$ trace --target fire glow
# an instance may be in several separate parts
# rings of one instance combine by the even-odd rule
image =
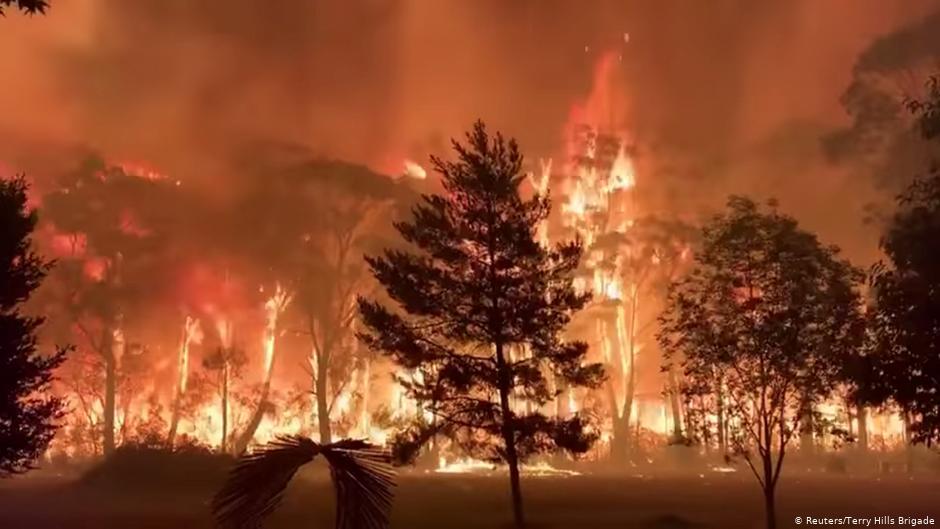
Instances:
[[[176,343],[175,362],[158,362],[153,369],[165,374],[136,381],[115,407],[115,429],[119,444],[162,434],[170,445],[190,443],[236,453],[284,434],[317,435],[317,421],[329,420],[337,433],[385,445],[400,420],[424,413],[418,404],[406,399],[400,385],[390,381],[391,367],[371,358],[359,359],[330,401],[326,417],[319,417],[309,378],[283,374],[307,370],[316,379],[318,363],[308,344],[305,365],[290,365],[285,351],[299,331],[290,327],[283,316],[299,299],[284,283],[274,282],[274,287],[256,286],[261,302],[227,303],[222,293],[186,314]],[[543,159],[528,180],[533,192],[561,197],[553,219],[538,227],[537,239],[544,245],[578,236],[588,250],[583,263],[586,274],[576,279],[580,291],[593,293],[590,322],[580,327],[578,338],[588,340],[592,353],[607,366],[608,379],[604,387],[587,395],[559,387],[553,412],[561,416],[587,409],[600,415],[600,440],[593,457],[607,456],[630,435],[639,440],[650,431],[663,445],[668,434],[682,430],[682,409],[678,402],[667,402],[662,393],[675,393],[670,381],[658,381],[656,396],[640,395],[640,365],[659,366],[646,321],[657,306],[646,296],[649,275],[662,271],[667,264],[660,254],[641,255],[630,248],[592,249],[600,239],[629,238],[642,214],[635,191],[642,185],[630,130],[610,117],[627,115],[626,103],[615,97],[619,57],[606,53],[597,64],[592,91],[585,100],[573,106],[564,129],[564,154],[558,159]],[[98,437],[105,423],[103,398],[85,386],[60,385],[74,406],[49,455],[81,456],[100,453],[100,446],[86,440]],[[51,242],[58,253],[82,260],[85,277],[103,282],[112,263],[100,256],[87,255],[83,237],[54,234]],[[493,473],[494,466],[474,459],[439,457],[438,473]],[[119,324],[114,333],[116,365],[129,366],[136,353],[124,342]],[[522,469],[531,475],[578,475],[540,461]],[[420,181],[429,177],[423,167],[410,160],[402,161],[403,175]],[[147,181],[165,181],[165,174],[124,163],[121,170],[133,171]],[[873,417],[869,422],[873,430],[892,436],[902,425]],[[75,361],[74,370],[101,370],[100,361],[91,355]],[[129,236],[145,236],[130,214],[122,225]],[[239,375],[235,349],[245,349],[247,369]],[[676,250],[679,262],[691,261],[691,249],[686,245]],[[352,332],[338,340],[347,352],[355,349]],[[98,375],[89,375],[90,385],[101,384]],[[416,372],[400,374],[404,378],[419,376]],[[196,368],[204,365],[212,377]]]

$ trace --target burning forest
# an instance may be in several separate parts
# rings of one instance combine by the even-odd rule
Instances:
[[[342,529],[432,526],[463,512],[455,527],[670,527],[776,527],[846,518],[864,525],[934,525],[938,513],[927,499],[940,470],[935,239],[940,211],[937,190],[940,4],[926,0],[903,6],[724,3],[713,8],[621,2],[428,3],[292,1],[275,11],[236,1],[230,9],[159,1],[0,2],[0,40],[11,52],[0,64],[23,79],[23,91],[0,97],[0,221],[5,227],[0,249],[0,477],[9,527],[294,527],[302,517]],[[82,507],[79,493],[127,506],[172,489],[179,512]],[[58,494],[64,513],[37,515],[34,500]],[[806,28],[832,24],[840,12],[850,20],[826,39]],[[301,487],[326,491],[332,505],[299,501]],[[141,44],[166,39],[169,27],[180,35],[160,48]],[[661,506],[652,497],[676,497],[679,507]],[[778,55],[784,41],[796,59]],[[878,506],[857,498],[882,495]]]

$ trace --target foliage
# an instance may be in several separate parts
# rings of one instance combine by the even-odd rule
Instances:
[[[881,247],[890,262],[876,264],[871,277],[875,305],[871,315],[871,349],[865,363],[867,376],[862,380],[860,399],[872,404],[896,403],[911,419],[913,440],[930,444],[940,441],[940,352],[940,269],[936,264],[940,258],[936,242],[940,233],[940,171],[934,166],[927,175],[914,181],[898,199],[898,207],[881,242]],[[935,79],[931,84],[929,101],[911,103],[910,108],[917,114],[920,131],[928,139],[935,139],[940,133],[937,124],[940,105],[940,90]]]
[[[373,274],[401,310],[392,310],[377,302],[360,297],[359,306],[365,330],[359,337],[372,349],[392,358],[402,369],[397,378],[409,397],[417,401],[429,418],[420,415],[396,442],[403,459],[412,459],[418,448],[439,433],[476,457],[509,463],[515,498],[518,502],[518,461],[555,448],[583,454],[597,437],[588,429],[584,416],[551,417],[538,410],[557,395],[548,378],[553,374],[570,386],[598,386],[604,372],[599,364],[585,364],[586,343],[563,341],[560,336],[574,312],[584,307],[590,295],[576,293],[572,280],[582,254],[581,243],[572,242],[545,249],[536,239],[537,226],[549,215],[549,199],[540,195],[524,201],[519,194],[522,157],[515,142],[497,134],[492,139],[480,121],[467,136],[468,145],[453,143],[459,162],[431,158],[442,177],[445,194],[424,196],[422,202],[413,208],[413,220],[394,224],[403,239],[418,251],[387,250],[381,255],[366,258]]]
[[[91,350],[101,358],[104,375],[102,444],[107,455],[115,446],[115,422],[123,390],[125,402],[133,396],[132,388],[121,383],[134,381],[133,367],[147,368],[141,365],[120,365],[122,356],[133,361],[134,355],[121,355],[123,351],[143,351],[142,346],[128,339],[137,331],[132,324],[151,321],[152,312],[163,302],[176,301],[167,285],[173,284],[186,251],[189,217],[178,212],[198,210],[182,202],[179,187],[161,175],[143,169],[109,164],[93,156],[60,177],[55,188],[43,196],[44,219],[59,237],[68,241],[69,250],[60,260],[52,277],[56,288],[54,309],[68,317],[59,318],[58,325],[66,327],[70,333],[77,329],[76,346]]]
[[[204,491],[208,488],[215,487],[224,480],[233,460],[230,456],[216,454],[204,446],[194,443],[179,442],[174,448],[166,445],[166,424],[151,435],[127,441],[115,450],[112,456],[101,460],[81,476],[80,483],[86,486],[108,490],[123,491],[128,489],[149,491],[170,490]]]
[[[27,206],[28,184],[23,176],[13,178],[0,180],[0,312],[0,477],[27,471],[48,446],[57,428],[57,421],[63,416],[64,404],[60,399],[48,395],[54,370],[64,361],[66,350],[61,348],[49,357],[38,354],[36,334],[44,319],[22,314],[22,307],[49,272],[51,265],[32,250],[32,237],[37,221],[36,212]]]
[[[36,14],[44,14],[49,7],[49,0],[0,0],[0,16],[5,15],[5,8],[9,7],[13,7],[23,12],[31,15]]]
[[[303,437],[292,436],[280,438],[260,450],[242,457],[212,502],[212,511],[220,527],[235,529],[253,529],[260,526],[262,519],[276,509],[289,482],[300,467],[321,455],[327,460],[337,497],[336,529],[379,529],[387,527],[394,483],[392,471],[388,464],[388,454],[363,441],[347,439],[331,444],[320,444]]]
[[[795,220],[772,209],[764,212],[749,198],[731,197],[726,212],[715,217],[703,230],[703,244],[691,273],[672,287],[659,338],[669,363],[681,352],[680,365],[687,382],[701,394],[720,395],[724,398],[731,446],[747,463],[768,496],[768,524],[772,524],[772,497],[790,441],[804,424],[808,410],[831,394],[841,375],[842,358],[857,351],[863,334],[859,295],[856,290],[862,274],[838,256],[837,248],[821,246],[814,235],[801,229]]]
[[[266,282],[280,281],[293,296],[288,315],[310,340],[313,352],[310,359],[312,388],[317,400],[317,417],[325,417],[318,423],[322,442],[329,442],[332,432],[331,413],[334,402],[349,381],[355,369],[365,361],[358,353],[352,330],[356,316],[355,296],[366,288],[369,276],[362,257],[365,252],[378,251],[384,243],[383,232],[390,231],[377,224],[399,203],[410,199],[412,194],[405,183],[394,181],[363,166],[332,160],[313,159],[279,161],[270,153],[263,153],[245,164],[259,175],[258,184],[237,207],[232,235],[238,238],[239,249],[251,257],[264,256],[271,277]],[[242,236],[247,230],[257,235],[246,242]]]

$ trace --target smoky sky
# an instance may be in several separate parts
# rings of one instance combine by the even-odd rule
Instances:
[[[851,120],[839,100],[860,65],[873,64],[911,42],[903,36],[940,8],[940,0],[893,2],[841,0],[748,1],[534,0],[360,0],[356,1],[58,0],[47,18],[11,15],[0,21],[1,65],[8,87],[0,93],[0,161],[24,171],[66,149],[85,148],[117,158],[142,160],[211,189],[235,186],[242,176],[231,160],[263,141],[299,145],[318,155],[363,163],[384,171],[395,171],[403,157],[424,160],[479,118],[519,140],[530,158],[558,154],[569,107],[589,93],[593,66],[603,52],[617,53],[626,108],[618,110],[651,157],[673,187],[666,195],[680,202],[714,201],[731,191],[776,195],[816,228],[850,247],[866,185],[823,165],[815,139]],[[849,190],[859,195],[838,212],[847,220],[830,222],[832,198]],[[806,202],[797,190],[815,184],[820,197]]]

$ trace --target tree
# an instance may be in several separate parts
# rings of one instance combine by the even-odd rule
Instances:
[[[401,310],[392,310],[375,301],[361,298],[357,301],[365,330],[359,335],[368,347],[393,359],[404,370],[415,375],[397,377],[407,394],[421,405],[429,420],[422,414],[395,439],[397,458],[410,461],[419,447],[438,434],[447,437],[472,455],[508,464],[516,526],[524,525],[519,469],[520,462],[537,453],[560,448],[575,454],[586,452],[596,437],[581,414],[566,418],[550,417],[537,410],[554,399],[548,377],[556,375],[570,386],[598,386],[604,373],[600,364],[585,364],[586,343],[563,341],[560,336],[574,312],[582,308],[591,296],[574,291],[573,277],[583,251],[579,241],[546,248],[537,241],[538,226],[550,212],[549,198],[537,195],[525,201],[519,194],[523,158],[515,141],[489,135],[480,121],[467,136],[468,145],[452,142],[459,160],[453,163],[432,157],[432,164],[442,176],[445,195],[427,195],[413,208],[411,220],[394,224],[401,237],[418,251],[387,250],[380,256],[366,257],[372,273]]]
[[[306,196],[306,204],[318,204],[314,208],[304,207],[306,221],[297,225],[305,230],[297,246],[296,260],[290,266],[297,292],[297,304],[312,347],[310,362],[313,393],[316,399],[316,414],[321,444],[332,442],[332,414],[337,398],[347,387],[356,368],[369,360],[357,357],[349,344],[354,341],[353,328],[357,318],[356,295],[364,291],[370,279],[362,258],[365,251],[376,248],[382,229],[376,221],[387,217],[394,198],[402,194],[390,179],[358,166],[336,162],[325,164],[308,164],[300,167],[295,177],[294,193]]]
[[[211,354],[202,360],[204,369],[215,373],[212,382],[220,398],[221,412],[221,428],[220,453],[226,453],[228,449],[228,440],[229,436],[228,429],[231,387],[233,380],[240,378],[247,359],[243,351],[229,343],[230,339],[223,338],[223,345],[219,347]]]
[[[801,229],[795,220],[774,210],[764,211],[747,198],[731,197],[726,212],[717,216],[702,229],[703,244],[691,273],[671,288],[659,336],[668,363],[681,352],[681,367],[687,381],[723,397],[731,449],[745,461],[764,491],[767,529],[776,528],[775,491],[790,442],[809,420],[808,410],[831,394],[840,376],[841,359],[858,348],[861,336],[860,298],[856,290],[862,274],[838,256],[838,248],[822,246],[814,235]]]
[[[306,151],[290,153],[261,151],[245,162],[245,166],[259,175],[258,185],[237,208],[236,226],[244,226],[235,231],[247,256],[265,255],[264,263],[273,277],[267,282],[280,281],[291,295],[292,300],[284,319],[310,339],[309,363],[315,406],[311,418],[316,418],[320,443],[330,443],[333,435],[332,415],[337,399],[348,386],[356,368],[368,361],[355,355],[353,329],[357,316],[355,296],[363,292],[370,279],[362,257],[365,252],[381,248],[382,234],[389,231],[377,221],[386,217],[394,204],[411,198],[412,193],[403,185],[361,166],[340,161],[311,159]],[[249,229],[257,235],[244,243],[240,235]]]
[[[940,256],[936,244],[940,231],[940,169],[934,165],[927,175],[914,181],[898,199],[898,207],[881,242],[881,247],[890,262],[874,267],[871,279],[875,309],[871,312],[871,349],[866,359],[866,376],[862,379],[859,394],[863,402],[878,405],[894,401],[911,420],[913,441],[930,444],[940,441],[940,360],[940,271],[936,264]],[[909,106],[917,115],[920,132],[927,140],[935,140],[940,134],[940,87],[935,79],[930,85],[930,98],[923,102],[914,102]]]
[[[288,484],[300,467],[322,454],[329,465],[337,503],[335,529],[383,529],[387,527],[394,482],[388,454],[361,440],[346,439],[332,444],[320,444],[301,436],[282,437],[259,450],[242,457],[212,502],[212,512],[219,526],[226,529],[254,529],[261,526],[262,519],[276,509]]]
[[[59,298],[66,306],[61,308],[79,333],[77,346],[91,350],[100,358],[104,372],[101,405],[103,420],[102,444],[105,455],[111,455],[116,445],[115,434],[119,387],[122,376],[120,360],[128,346],[135,345],[126,339],[131,322],[145,320],[141,312],[151,310],[174,275],[183,245],[187,217],[179,215],[177,211],[193,211],[180,202],[179,187],[162,176],[141,169],[111,165],[98,158],[90,158],[60,178],[58,187],[43,196],[45,219],[58,233],[71,241],[72,253],[60,259],[54,275],[68,292]]]
[[[23,12],[31,15],[36,14],[45,14],[46,10],[49,6],[48,0],[0,0],[0,16],[5,15],[5,8],[11,6]]]
[[[655,330],[658,310],[641,310],[640,299],[646,305],[660,304],[670,283],[687,263],[695,228],[678,220],[667,220],[648,216],[635,219],[629,229],[622,231],[607,231],[596,237],[590,249],[591,254],[603,256],[588,264],[582,263],[588,279],[593,280],[596,270],[606,271],[601,276],[609,276],[609,284],[618,288],[602,288],[605,292],[604,299],[594,303],[581,314],[590,317],[592,323],[601,323],[602,349],[608,378],[605,383],[612,421],[611,456],[615,459],[623,459],[628,455],[630,427],[632,412],[638,379],[638,352]],[[673,415],[675,437],[680,438],[678,394],[673,388],[675,373],[670,372],[667,388]]]
[[[41,356],[37,351],[37,331],[44,321],[42,317],[30,317],[22,313],[22,307],[50,270],[51,264],[33,251],[32,237],[37,221],[37,214],[27,206],[28,183],[21,175],[15,178],[0,180],[0,317],[0,477],[24,472],[32,468],[33,463],[45,450],[57,429],[57,422],[64,414],[64,401],[49,394],[54,370],[64,361],[66,350],[61,348],[50,356]]]

